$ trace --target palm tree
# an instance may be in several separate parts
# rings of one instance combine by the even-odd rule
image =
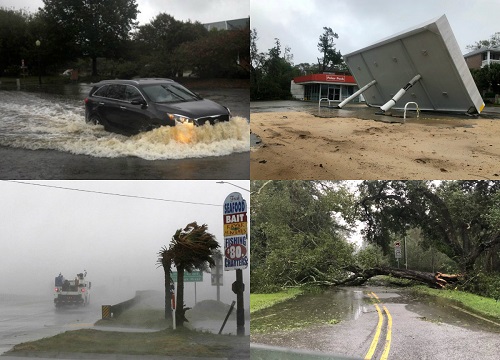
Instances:
[[[159,253],[158,263],[163,267],[164,273],[165,298],[164,302],[165,306],[165,315],[164,313],[165,319],[172,321],[171,295],[170,289],[172,281],[171,276],[171,266],[172,262],[171,253],[167,247],[163,246]]]
[[[170,305],[167,306],[167,297],[169,297],[170,277],[170,266],[173,262],[177,268],[178,276],[177,283],[178,281],[176,312],[176,322],[180,327],[186,321],[184,303],[184,271],[191,272],[196,269],[207,271],[210,265],[215,265],[212,255],[220,246],[213,234],[207,232],[208,226],[205,224],[200,226],[196,222],[192,222],[183,229],[178,229],[172,238],[169,248],[163,247],[159,254],[162,257],[158,260],[164,268],[165,274],[165,289],[166,293],[165,298],[165,317],[170,309]]]

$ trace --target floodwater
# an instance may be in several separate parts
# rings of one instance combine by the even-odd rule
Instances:
[[[323,102],[320,108],[317,102],[296,101],[288,100],[286,101],[269,101],[251,102],[250,107],[251,113],[274,112],[305,112],[319,117],[332,118],[354,118],[366,120],[371,120],[387,122],[403,122],[404,111],[400,110],[392,110],[392,116],[380,115],[380,108],[370,107],[365,104],[349,104],[340,110],[333,105],[329,107]],[[471,127],[470,122],[479,119],[500,119],[500,108],[496,107],[488,107],[478,116],[471,116],[459,113],[445,113],[425,111],[420,113],[417,119],[415,108],[407,108],[406,121],[409,122],[421,123],[429,126],[447,124],[454,127]]]
[[[356,320],[363,312],[372,311],[370,302],[364,297],[363,290],[356,288],[340,288],[336,289],[332,289],[319,293],[304,294],[285,302],[276,305],[270,308],[264,309],[252,315],[252,334],[255,329],[263,329],[267,332],[278,331],[281,329],[289,330],[321,324],[336,323],[343,320]]]
[[[97,302],[89,305],[88,307],[79,307],[56,310],[51,297],[39,297],[12,295],[0,294],[0,354],[8,350],[18,343],[36,340],[45,337],[53,336],[64,331],[73,330],[92,327],[94,322],[98,320],[100,316],[100,306]]]
[[[252,315],[252,334],[255,329],[264,329],[266,333],[278,331],[302,328],[306,331],[308,327],[312,327],[316,325],[329,324],[347,320],[356,320],[364,313],[374,311],[371,299],[365,294],[373,290],[378,296],[381,302],[385,304],[406,304],[406,309],[419,315],[422,320],[441,322],[457,326],[500,333],[500,324],[472,315],[469,311],[465,312],[454,302],[450,300],[421,295],[414,295],[405,291],[386,288],[372,288],[345,288],[331,289],[318,293],[301,295],[291,300],[257,312]]]
[[[74,85],[61,88],[63,94],[0,90],[0,146],[36,150],[55,150],[68,153],[103,158],[116,158],[132,156],[148,160],[159,160],[216,157],[249,151],[249,123],[243,116],[234,116],[229,122],[221,123],[211,126],[196,127],[188,126],[164,127],[129,137],[105,131],[103,127],[90,125],[85,123],[82,95],[88,91],[85,86]]]

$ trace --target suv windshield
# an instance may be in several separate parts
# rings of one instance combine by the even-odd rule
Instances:
[[[178,84],[172,83],[173,84],[167,83],[163,84],[159,84],[147,85],[142,88],[147,95],[153,102],[162,103],[176,102],[193,101],[200,100],[200,97],[190,91],[182,86]]]

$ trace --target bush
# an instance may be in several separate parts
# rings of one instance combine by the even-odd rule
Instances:
[[[483,272],[480,272],[469,277],[467,281],[463,285],[463,289],[472,293],[483,296],[493,298],[499,301],[500,297],[500,274],[487,274]]]

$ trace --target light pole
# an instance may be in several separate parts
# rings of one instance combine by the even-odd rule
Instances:
[[[35,44],[37,49],[38,66],[38,70],[39,84],[40,86],[42,84],[41,79],[41,74],[40,57],[40,48],[41,44],[40,40],[36,40]]]
[[[224,181],[218,181],[215,183],[222,184],[228,184],[236,187],[246,191],[249,192],[251,191],[243,187],[237,185],[230,182]]]

